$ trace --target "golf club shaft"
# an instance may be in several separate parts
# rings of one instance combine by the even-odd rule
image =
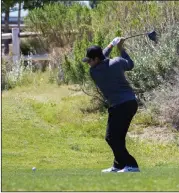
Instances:
[[[125,39],[127,39],[138,36],[145,35],[147,34],[145,33],[141,34],[139,34],[131,36],[126,37]]]

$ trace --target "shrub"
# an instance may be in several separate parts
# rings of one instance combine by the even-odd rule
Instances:
[[[129,54],[134,61],[136,67],[131,71],[126,73],[128,79],[131,84],[135,90],[138,96],[139,100],[146,99],[142,96],[146,92],[151,91],[161,84],[166,80],[168,80],[168,76],[172,73],[173,69],[177,64],[178,60],[178,56],[177,49],[178,45],[179,33],[178,26],[174,24],[173,28],[171,25],[170,29],[159,37],[158,44],[153,43],[148,41],[148,43],[146,46],[140,39],[136,39],[132,40],[133,43],[129,45],[129,44],[126,45]],[[66,81],[79,84],[83,84],[88,82],[89,86],[85,88],[87,94],[89,91],[89,87],[95,89],[93,94],[100,97],[96,91],[95,92],[96,88],[90,78],[88,72],[88,65],[82,63],[81,59],[85,56],[87,47],[93,44],[96,44],[104,47],[105,37],[100,33],[96,31],[93,41],[89,42],[88,38],[84,36],[83,41],[77,40],[75,41],[73,49],[73,54],[69,56],[65,56],[65,59],[63,64],[64,70],[66,77]],[[115,48],[111,55],[112,56],[119,54]],[[132,53],[131,49],[135,50]],[[137,49],[134,48],[136,44]]]
[[[130,51],[129,52],[133,59],[135,63],[135,67],[132,71],[127,73],[129,79],[134,88],[139,89],[139,93],[144,93],[151,90],[155,88],[164,82],[173,70],[173,68],[177,65],[178,59],[177,47],[178,43],[179,35],[179,29],[177,24],[174,25],[169,27],[171,28],[159,37],[158,44],[156,45],[152,42],[148,42],[148,44],[144,46],[140,46],[140,41],[139,39],[133,40],[133,44],[130,44],[130,49],[133,49],[133,51],[134,52]],[[137,47],[136,49],[134,48]]]
[[[43,40],[38,37],[34,37],[36,38],[25,38],[21,39],[20,46],[21,54],[24,55],[29,55],[30,53],[35,54],[43,54],[49,52],[49,49],[47,45],[45,45],[45,41],[41,41]]]
[[[72,44],[75,39],[77,35],[81,36],[85,30],[89,28],[91,21],[90,14],[90,10],[87,6],[83,6],[79,3],[75,3],[71,6],[67,6],[61,3],[52,3],[47,5],[45,5],[42,10],[42,8],[37,8],[29,12],[28,16],[25,18],[25,22],[31,31],[37,32],[41,32],[42,34],[43,41],[45,41],[50,48],[57,47],[63,47],[68,44]]]
[[[175,68],[168,78],[171,81],[165,81],[165,83],[161,85],[152,92],[146,93],[145,92],[145,96],[148,102],[146,102],[148,108],[152,108],[153,110],[153,114],[161,121],[165,123],[169,123],[173,125],[172,126],[178,130],[179,130],[179,69],[179,62],[176,68]]]
[[[131,57],[135,63],[135,67],[133,71],[126,73],[128,78],[128,79],[136,91],[140,99],[144,93],[152,90],[163,83],[167,78],[168,75],[172,72],[172,68],[177,64],[178,41],[179,3],[174,1],[168,2],[149,1],[140,2],[130,1],[126,2],[108,1],[101,1],[96,8],[91,10],[88,8],[77,3],[69,7],[65,6],[62,4],[51,4],[47,5],[42,9],[36,9],[30,12],[25,22],[34,31],[42,32],[44,40],[46,41],[50,48],[57,47],[63,47],[68,44],[72,49],[71,53],[66,53],[61,61],[64,74],[64,79],[65,83],[72,83],[84,85],[87,92],[91,92],[91,87],[93,92],[93,96],[101,97],[89,76],[88,71],[88,65],[84,65],[80,60],[86,55],[86,48],[91,45],[96,44],[104,48],[116,36],[124,36],[133,35],[137,33],[146,32],[155,29],[160,37],[157,45],[146,38],[148,37],[137,37],[126,41],[126,47]],[[118,55],[118,51],[115,47],[111,53],[111,57]],[[71,33],[71,31],[78,31],[78,33]]]

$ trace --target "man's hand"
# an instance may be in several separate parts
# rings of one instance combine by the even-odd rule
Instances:
[[[117,46],[120,51],[122,51],[124,42],[125,42],[125,38],[123,37],[121,37],[119,42],[118,42]]]
[[[115,46],[120,42],[120,38],[119,37],[115,37],[117,38],[114,38],[110,44],[113,46]]]
[[[115,38],[114,38],[110,44],[113,46],[119,45],[117,46],[122,46],[125,40],[125,38],[123,37],[117,37]]]

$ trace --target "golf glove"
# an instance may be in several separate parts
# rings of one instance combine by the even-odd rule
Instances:
[[[117,38],[114,38],[110,44],[113,44],[111,45],[115,46],[119,43],[121,38],[119,37],[115,37]]]

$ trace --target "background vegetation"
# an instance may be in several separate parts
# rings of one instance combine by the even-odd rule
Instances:
[[[89,66],[84,64],[80,61],[85,55],[86,48],[91,45],[97,44],[105,48],[114,37],[119,36],[128,36],[143,32],[148,32],[154,29],[158,35],[158,45],[151,41],[146,37],[138,37],[127,40],[125,46],[135,63],[135,67],[133,71],[127,73],[128,79],[135,90],[139,100],[143,102],[147,100],[144,96],[146,92],[151,92],[158,87],[166,82],[170,82],[173,78],[173,69],[178,66],[179,31],[178,27],[179,19],[179,3],[175,1],[162,2],[152,1],[137,2],[133,1],[125,2],[118,2],[106,1],[95,4],[93,10],[76,2],[68,7],[61,3],[53,3],[45,5],[43,9],[38,8],[31,11],[26,20],[27,25],[34,31],[43,32],[42,42],[46,42],[48,49],[53,55],[56,59],[53,66],[58,67],[62,70],[60,74],[56,71],[58,79],[56,79],[58,83],[79,84],[84,92],[92,96],[94,100],[100,108],[106,105],[104,100],[89,76],[88,70]],[[119,55],[118,51],[115,47],[110,57]],[[60,51],[54,51],[61,47]]]

